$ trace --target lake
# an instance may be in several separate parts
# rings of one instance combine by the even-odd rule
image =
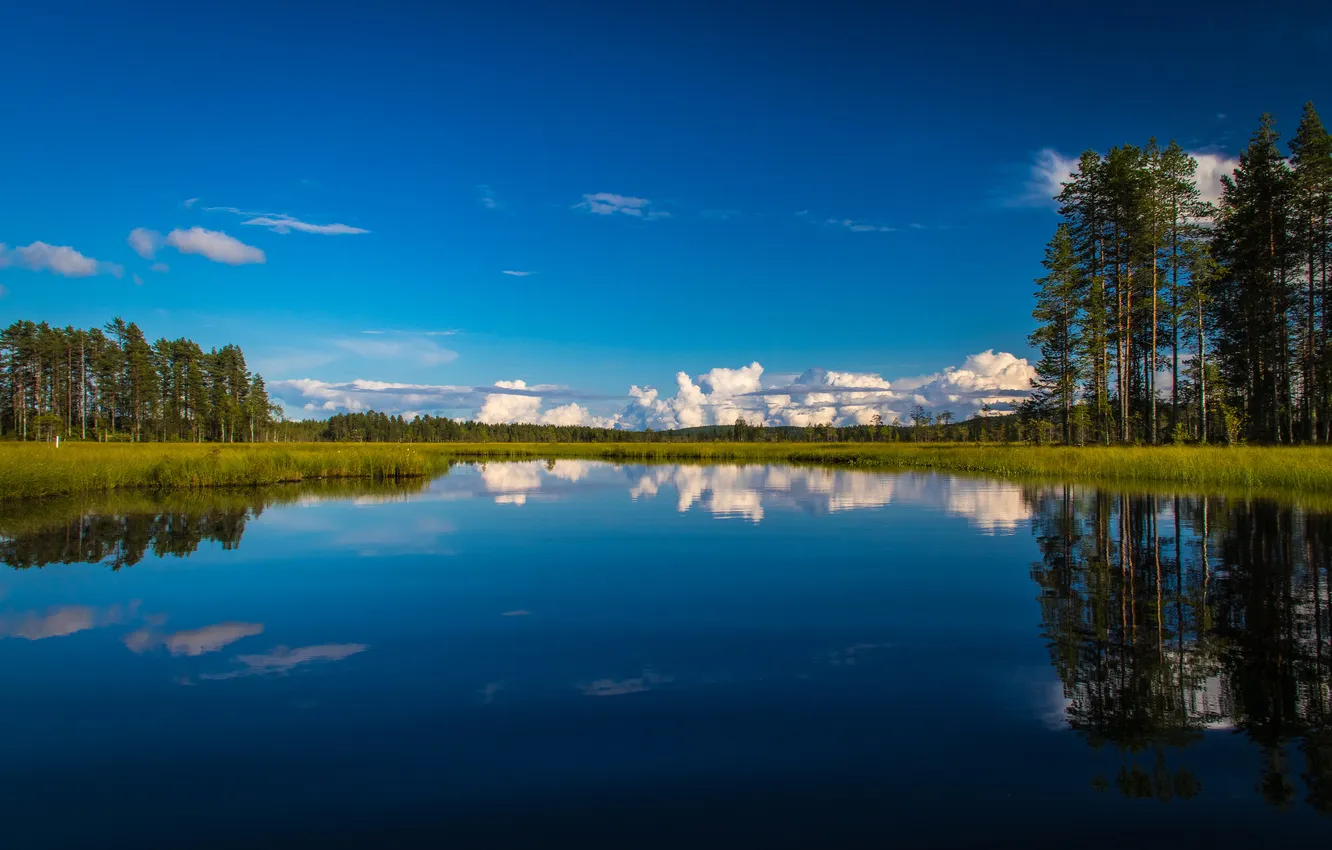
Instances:
[[[790,466],[621,465],[568,460],[455,466],[436,480],[391,484],[345,483],[14,504],[0,510],[0,765],[3,847],[727,846],[731,847],[944,846],[1123,847],[1124,841],[1263,847],[1332,835],[1332,599],[1328,571],[1332,516],[1264,500],[1108,491],[1087,485],[1028,484],[931,474],[889,474]]]

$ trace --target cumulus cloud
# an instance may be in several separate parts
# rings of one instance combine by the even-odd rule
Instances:
[[[246,244],[223,232],[210,230],[195,226],[186,230],[178,229],[171,231],[166,238],[166,244],[172,246],[182,254],[199,254],[213,261],[232,265],[255,264],[262,264],[266,262],[265,253],[260,249]]]
[[[1079,170],[1079,158],[1067,156],[1052,148],[1044,148],[1033,155],[1022,191],[1011,203],[1018,206],[1057,206],[1055,199],[1063,190],[1063,184],[1072,180]],[[1214,152],[1188,152],[1197,162],[1196,181],[1202,200],[1218,203],[1221,195],[1221,177],[1231,175],[1238,164],[1238,159]]]
[[[118,278],[123,276],[124,269],[121,265],[97,260],[86,256],[69,246],[56,246],[37,241],[25,246],[9,249],[0,243],[0,267],[16,264],[35,271],[45,271],[71,278],[108,274]]]
[[[628,426],[664,429],[733,424],[739,417],[752,424],[804,426],[869,424],[877,414],[885,424],[902,417],[916,404],[931,410],[949,409],[961,418],[987,404],[1002,410],[1029,393],[1035,370],[1027,360],[1002,352],[987,351],[968,357],[962,366],[948,368],[936,374],[890,382],[875,374],[810,369],[793,383],[762,385],[762,366],[756,362],[740,369],[714,369],[698,378],[697,384],[684,372],[676,374],[677,392],[673,398],[663,398],[656,388],[630,387],[631,402],[621,417]]]
[[[660,430],[732,424],[739,418],[751,424],[798,426],[870,424],[877,416],[885,425],[906,417],[916,404],[932,412],[948,410],[960,421],[988,406],[994,411],[1010,410],[1030,393],[1035,368],[1025,359],[1006,352],[989,350],[968,356],[963,363],[935,373],[890,381],[875,373],[810,369],[792,380],[764,381],[764,367],[757,361],[741,367],[718,367],[696,376],[679,371],[672,396],[652,386],[631,385],[626,396],[602,396],[548,384],[530,384],[522,380],[502,380],[485,387],[396,383],[362,380],[334,384],[310,378],[269,382],[271,391],[284,405],[315,413],[374,409],[389,413],[428,412],[490,423],[527,423],[635,429],[649,427]],[[357,342],[366,345],[387,345],[392,343],[374,338]]]
[[[163,244],[163,236],[159,232],[140,227],[134,229],[130,232],[127,242],[137,254],[146,259],[153,259],[156,252]]]
[[[522,380],[506,381],[502,380],[495,383],[495,388],[510,392],[494,392],[486,394],[482,405],[476,416],[477,421],[489,424],[521,422],[561,426],[573,426],[577,425],[610,428],[616,427],[619,416],[605,417],[594,416],[586,407],[574,402],[540,411],[545,399],[539,393],[560,388],[539,386],[530,387]]]
[[[651,201],[647,199],[605,192],[584,194],[582,201],[574,205],[575,209],[598,215],[607,215],[620,214],[643,219],[654,219],[670,217],[668,212],[655,209]]]

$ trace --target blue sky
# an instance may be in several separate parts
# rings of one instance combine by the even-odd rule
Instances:
[[[1222,169],[1266,109],[1291,133],[1305,99],[1332,105],[1332,11],[1324,4],[1242,4],[1049,8],[1047,4],[1005,4],[689,3],[233,4],[18,4],[0,32],[0,76],[9,81],[0,147],[0,322],[24,317],[85,326],[122,314],[154,337],[187,335],[206,346],[237,342],[296,416],[358,407],[479,413],[494,382],[525,382],[499,391],[488,416],[538,418],[561,407],[560,421],[685,424],[751,411],[772,421],[864,418],[867,398],[892,414],[916,396],[969,411],[985,389],[1010,390],[1028,350],[1032,281],[1056,217],[1042,198],[1064,160],[1086,148],[1172,137]],[[797,388],[787,409],[753,394],[774,387]],[[660,390],[649,404],[627,396],[631,384]],[[1227,57],[1265,56],[1257,71]],[[807,403],[804,385],[830,389]],[[152,233],[131,246],[136,227]]]

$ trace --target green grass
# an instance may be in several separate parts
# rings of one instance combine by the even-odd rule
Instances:
[[[582,458],[626,462],[705,461],[762,463],[779,462],[837,465],[882,469],[929,469],[1010,477],[1097,481],[1121,484],[1142,484],[1332,494],[1332,447],[1163,447],[1085,448],[982,444],[637,443],[557,444],[267,444],[245,445],[149,444],[64,444],[59,450],[44,444],[0,443],[0,499],[26,499],[140,488],[181,489],[220,486],[250,486],[323,479],[355,478],[394,480],[434,474],[458,459]]]

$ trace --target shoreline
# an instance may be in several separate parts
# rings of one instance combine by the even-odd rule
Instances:
[[[317,480],[366,479],[380,481],[428,477],[459,461],[563,459],[645,462],[791,463],[878,470],[925,470],[1071,482],[1273,491],[1312,495],[1332,495],[1332,447],[1053,447],[1003,444],[829,443],[706,443],[271,443],[237,444],[152,443],[126,444],[65,443],[58,449],[43,443],[0,443],[0,505],[22,500],[129,490],[184,490],[214,487],[257,486]]]

